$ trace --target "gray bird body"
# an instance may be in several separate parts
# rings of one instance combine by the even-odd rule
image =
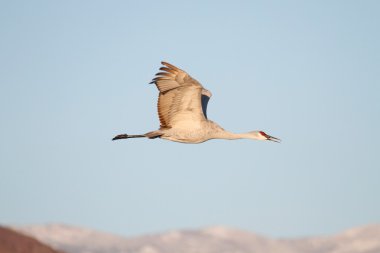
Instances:
[[[161,72],[157,73],[155,78],[151,81],[158,87],[159,95],[157,107],[160,124],[160,129],[141,135],[128,135],[126,134],[118,135],[112,140],[131,138],[147,137],[151,139],[160,138],[172,141],[184,143],[201,143],[211,139],[238,139],[245,138],[257,140],[264,140],[281,141],[278,139],[268,135],[261,131],[255,131],[239,134],[232,133],[225,130],[216,123],[207,119],[207,105],[212,93],[206,89],[196,80],[189,75],[184,71],[166,62],[161,62],[164,66],[160,68]]]

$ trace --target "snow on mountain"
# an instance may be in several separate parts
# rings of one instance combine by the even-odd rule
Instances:
[[[27,235],[34,237],[39,240],[56,249],[64,251],[68,253],[228,253],[260,253],[260,252],[271,253],[380,253],[380,225],[373,225],[347,230],[340,234],[331,236],[305,238],[301,239],[272,239],[261,236],[245,231],[219,226],[206,228],[198,230],[176,230],[154,235],[141,236],[133,238],[128,238],[92,230],[65,225],[52,224],[48,225],[13,227],[13,228]]]
[[[42,243],[34,238],[27,236],[12,229],[0,226],[0,253],[64,253],[60,252],[54,250],[50,247]]]
[[[107,252],[122,253],[126,252],[124,249],[127,245],[126,238],[93,230],[66,225],[56,224],[51,224],[47,225],[41,225],[17,227],[13,226],[12,228],[27,235],[35,237],[36,239],[45,243],[56,249],[62,250],[68,253],[103,253]]]

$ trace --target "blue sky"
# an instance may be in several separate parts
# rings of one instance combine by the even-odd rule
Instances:
[[[1,1],[0,6],[0,204],[0,222],[4,224],[36,224],[56,222],[89,227],[129,236],[181,228],[196,228],[221,224],[248,230],[275,237],[288,237],[335,233],[350,227],[380,222],[380,164],[379,160],[380,98],[380,22],[378,1],[136,1]],[[159,127],[156,111],[157,90],[149,82],[159,68],[162,59],[187,71],[213,93],[208,109],[209,118],[231,131],[240,132],[262,130],[284,140],[281,144],[247,140],[231,141],[214,140],[198,145],[188,145],[159,140],[136,139],[114,142],[110,138],[119,133],[141,134]]]

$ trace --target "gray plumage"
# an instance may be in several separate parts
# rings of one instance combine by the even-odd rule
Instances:
[[[245,138],[257,140],[269,140],[279,142],[279,139],[268,135],[262,131],[255,131],[239,134],[232,133],[225,130],[216,123],[207,119],[207,104],[212,95],[211,92],[206,89],[196,80],[184,71],[166,62],[162,62],[163,66],[152,81],[159,90],[159,95],[157,107],[160,124],[160,129],[140,135],[129,135],[125,134],[117,135],[113,140],[121,139],[145,137],[152,139],[158,138],[185,143],[200,143],[212,139],[238,139]]]

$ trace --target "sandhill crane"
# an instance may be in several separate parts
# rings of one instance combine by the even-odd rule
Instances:
[[[188,143],[201,143],[211,139],[227,139],[229,140],[247,138],[245,139],[266,140],[280,142],[280,139],[269,135],[262,131],[253,131],[245,133],[233,133],[225,130],[216,123],[208,119],[206,111],[208,102],[212,94],[193,78],[184,71],[166,62],[161,62],[163,66],[159,69],[163,72],[158,72],[152,81],[157,87],[159,91],[158,106],[158,114],[160,122],[160,129],[140,135],[135,135],[121,134],[116,136],[111,140],[146,137],[150,139],[159,138],[177,142]]]

